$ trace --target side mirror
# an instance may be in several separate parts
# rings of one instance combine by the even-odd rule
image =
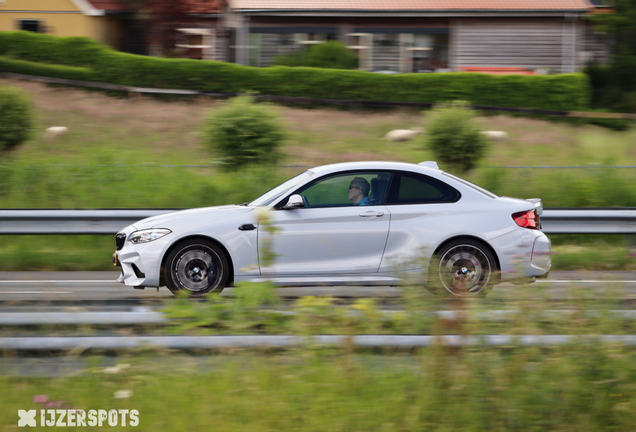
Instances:
[[[304,207],[304,203],[303,199],[300,195],[296,194],[290,196],[287,202],[283,207],[284,210],[287,210],[296,208],[300,208]]]

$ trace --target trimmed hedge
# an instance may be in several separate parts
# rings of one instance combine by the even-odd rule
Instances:
[[[85,81],[94,81],[94,74],[90,68],[64,66],[45,64],[21,60],[12,59],[4,56],[0,56],[0,70],[2,71],[30,75],[74,80]]]
[[[588,107],[590,94],[588,77],[583,74],[566,74],[550,76],[492,75],[473,73],[446,73],[385,75],[353,70],[338,70],[295,67],[256,68],[221,62],[184,59],[169,59],[141,56],[118,52],[87,38],[75,37],[64,38],[27,32],[0,32],[0,54],[19,60],[58,65],[90,68],[94,74],[91,81],[132,86],[197,90],[211,92],[252,92],[269,95],[369,101],[424,102],[432,103],[454,100],[466,100],[477,105],[562,110],[582,110]],[[17,72],[17,65],[5,62],[0,65],[2,71]],[[43,69],[38,75],[45,75],[49,72]]]

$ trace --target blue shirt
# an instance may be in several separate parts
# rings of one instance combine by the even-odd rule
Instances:
[[[354,204],[355,205],[359,205],[357,206],[364,205],[371,205],[372,203],[367,196],[360,200],[358,203]]]

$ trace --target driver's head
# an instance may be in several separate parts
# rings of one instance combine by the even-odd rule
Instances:
[[[349,196],[349,200],[353,201],[355,203],[368,196],[370,190],[370,186],[369,182],[365,179],[360,177],[355,177],[350,183],[348,192]]]

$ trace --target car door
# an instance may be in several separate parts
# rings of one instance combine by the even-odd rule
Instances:
[[[389,272],[399,268],[403,270],[416,270],[428,267],[428,259],[433,253],[432,247],[441,240],[466,225],[466,213],[458,209],[461,196],[459,192],[448,184],[428,176],[415,173],[395,172],[392,178],[391,184],[384,203],[391,214],[391,230],[379,272]]]
[[[261,266],[261,273],[266,273],[279,275],[360,274],[377,272],[381,262],[388,236],[390,221],[390,214],[382,204],[390,174],[386,172],[370,171],[357,171],[326,176],[295,192],[303,197],[305,203],[304,207],[286,210],[278,209],[270,212],[272,225],[278,229],[273,235],[258,226],[259,262],[263,262],[264,246],[271,241],[271,248],[275,255],[274,264],[267,268]],[[363,187],[353,189],[366,189],[365,205],[356,205],[349,199],[352,195],[350,186],[355,182]]]

